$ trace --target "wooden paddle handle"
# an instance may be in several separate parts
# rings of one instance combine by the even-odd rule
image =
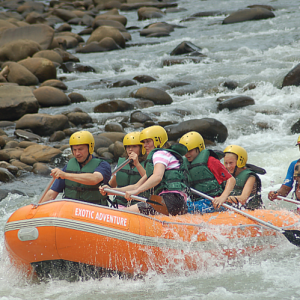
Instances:
[[[55,180],[55,178],[52,178],[44,190],[43,193],[40,198],[38,202],[39,204],[40,202],[44,197],[54,182]]]

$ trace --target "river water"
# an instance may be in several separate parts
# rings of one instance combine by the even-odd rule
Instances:
[[[300,60],[299,26],[300,6],[297,0],[255,2],[247,0],[208,1],[178,0],[179,7],[185,7],[186,11],[167,14],[162,21],[185,26],[187,28],[176,28],[169,37],[151,38],[140,37],[138,31],[131,31],[133,43],[144,43],[161,42],[157,44],[131,47],[122,50],[104,53],[76,54],[82,64],[91,65],[96,69],[96,73],[76,73],[65,74],[60,70],[58,75],[66,77],[65,83],[71,91],[81,93],[90,101],[80,104],[73,104],[68,107],[40,109],[39,113],[48,113],[55,114],[78,107],[89,113],[98,123],[91,131],[95,133],[103,131],[103,120],[110,115],[93,113],[93,107],[109,99],[127,99],[129,93],[138,87],[112,88],[91,88],[88,84],[104,79],[131,79],[135,76],[145,74],[156,77],[159,81],[142,86],[157,86],[164,87],[169,81],[180,81],[189,82],[197,90],[195,93],[179,96],[168,90],[174,101],[171,105],[150,107],[142,110],[151,115],[159,110],[161,113],[157,120],[174,120],[180,122],[184,120],[207,117],[215,118],[227,126],[229,135],[225,143],[212,147],[222,150],[229,144],[237,144],[243,146],[248,152],[248,162],[266,168],[267,174],[261,177],[263,187],[262,191],[265,207],[275,209],[293,209],[294,205],[280,202],[272,203],[267,199],[267,193],[273,189],[278,189],[285,176],[289,163],[299,157],[299,150],[295,145],[298,135],[291,134],[290,127],[300,118],[300,87],[289,87],[281,88],[283,78]],[[208,261],[204,268],[196,272],[185,272],[179,269],[175,275],[148,274],[142,279],[105,278],[101,280],[94,280],[70,282],[65,280],[54,280],[38,283],[29,282],[13,269],[7,260],[4,249],[3,231],[0,235],[0,295],[1,299],[183,299],[300,299],[300,285],[299,250],[284,238],[278,247],[247,257],[240,256],[234,260]],[[2,229],[8,217],[19,207],[36,202],[50,179],[33,175],[29,175],[16,182],[0,185],[1,188],[18,189],[26,192],[26,196],[10,195],[0,203],[0,225]],[[226,12],[237,10],[253,4],[267,4],[277,8],[274,12],[276,17],[271,19],[225,25],[219,24],[227,15],[201,18],[187,22],[179,22],[196,12],[218,10]],[[162,62],[175,47],[184,40],[189,41],[202,48],[207,57],[199,64],[189,63],[163,67]],[[221,95],[250,95],[255,101],[255,105],[232,111],[224,110],[218,113],[216,99]],[[128,18],[128,26],[137,26],[141,28],[158,20],[137,21],[137,13],[133,12],[119,12]],[[216,93],[210,90],[226,80],[234,80],[240,84],[236,90],[221,89]],[[192,114],[182,118],[170,112],[176,108],[190,110]],[[255,83],[257,88],[244,91],[243,87],[250,83]],[[78,32],[84,27],[76,26],[73,31]],[[264,124],[264,130],[260,124]]]

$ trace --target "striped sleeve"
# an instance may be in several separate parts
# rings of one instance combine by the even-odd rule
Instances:
[[[167,170],[172,169],[177,169],[180,167],[180,163],[179,162],[171,153],[167,151],[162,150],[160,151],[156,151],[153,156],[153,164],[161,163],[161,164],[165,165],[165,166]]]

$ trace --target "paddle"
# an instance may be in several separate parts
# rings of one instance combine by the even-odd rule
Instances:
[[[45,189],[44,189],[43,193],[40,198],[38,202],[39,204],[40,202],[44,197],[45,195],[48,191],[54,182],[55,180],[55,178],[52,178],[49,182]]]
[[[300,205],[300,201],[288,198],[286,198],[282,196],[277,196],[277,198],[288,202]]]
[[[149,198],[151,199],[144,198],[139,196],[131,195],[131,198],[138,201],[144,202],[149,204],[158,212],[165,215],[169,215],[168,208],[167,208],[163,198],[161,196],[155,195],[153,195]],[[116,191],[112,189],[108,188],[104,188],[104,191],[112,194],[122,196],[124,197],[125,196],[125,192]]]
[[[131,159],[127,159],[121,164],[112,172],[111,177],[111,178],[120,170],[129,163],[134,161]]]
[[[235,212],[255,221],[264,225],[283,234],[291,243],[299,247],[300,247],[300,231],[298,230],[285,230],[270,223],[266,222],[247,213],[243,211],[233,207],[223,202],[222,206],[228,209],[235,211]],[[214,200],[214,198],[199,191],[192,188],[191,187],[191,191],[194,193],[206,198],[210,200]]]

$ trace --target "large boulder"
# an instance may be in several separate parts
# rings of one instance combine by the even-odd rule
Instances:
[[[169,140],[176,140],[180,138],[185,134],[190,131],[195,131],[201,134],[203,138],[208,140],[215,141],[221,143],[225,142],[228,136],[228,131],[225,125],[219,121],[215,119],[211,118],[204,118],[202,119],[194,119],[182,122],[178,124],[165,126],[165,129],[167,132]]]
[[[40,57],[37,57],[33,58],[28,58],[17,62],[25,67],[37,77],[41,83],[47,80],[52,79],[56,79],[56,68],[52,61],[48,59]]]
[[[130,110],[131,110],[135,107],[133,105],[125,101],[121,100],[113,100],[111,101],[105,102],[98,105],[94,108],[94,112],[98,113],[117,112],[117,111],[122,112]]]
[[[95,41],[98,42],[99,42],[106,37],[109,37],[113,39],[120,47],[124,48],[125,46],[125,39],[119,30],[113,27],[109,26],[101,26],[94,30],[90,37],[87,41],[87,45],[88,44]]]
[[[170,54],[171,55],[178,55],[187,54],[200,53],[202,50],[203,49],[199,47],[188,41],[182,41],[175,49],[174,48]]]
[[[275,17],[274,13],[271,11],[267,9],[260,7],[255,7],[253,8],[248,8],[239,10],[231,14],[223,20],[222,24],[228,24],[253,20],[257,20],[271,18]]]
[[[39,105],[37,100],[29,87],[13,86],[3,85],[5,86],[0,86],[0,120],[12,120],[10,121],[16,120],[22,117],[23,115],[37,113],[39,108]]]
[[[254,105],[255,103],[254,99],[248,96],[240,95],[242,96],[235,96],[225,100],[218,104],[218,109],[221,110],[226,109],[226,108],[230,110],[236,109],[242,107],[248,106],[250,105]]]
[[[58,106],[68,105],[71,104],[71,101],[66,94],[59,89],[56,88],[51,86],[43,86],[33,91],[33,93],[41,106],[43,107]]]
[[[63,59],[62,58],[56,51],[52,50],[41,50],[43,51],[39,51],[34,54],[33,57],[45,58],[51,61],[56,63],[61,64],[63,63]]]
[[[0,60],[3,61],[18,61],[26,58],[33,55],[37,52],[41,50],[41,49],[40,45],[36,42],[31,40],[20,39],[18,40],[14,40],[5,44],[0,47]]]
[[[164,105],[171,104],[173,101],[169,94],[164,91],[161,90],[156,88],[146,87],[142,87],[135,92],[133,96],[136,98],[140,98],[150,100],[154,102],[155,104],[160,105]]]
[[[140,7],[137,12],[138,16],[138,20],[144,20],[154,18],[161,18],[165,16],[165,15],[160,9],[153,7]]]
[[[2,65],[2,68],[6,66],[8,66],[9,72],[6,78],[8,82],[17,83],[18,85],[27,86],[31,86],[38,85],[39,81],[37,77],[25,67],[15,62],[7,62]]]
[[[25,26],[14,28],[9,28],[0,32],[0,47],[6,44],[16,40],[25,39],[34,41],[38,43],[41,47],[41,49],[48,49],[52,42],[54,34],[54,29],[47,25],[43,24],[35,24],[33,25]]]
[[[105,37],[99,42],[94,41],[86,45],[80,45],[80,46],[76,48],[76,52],[79,53],[88,53],[103,52],[115,50],[122,49],[115,41],[113,38],[109,37]]]
[[[113,13],[113,11],[119,12],[117,11],[119,10],[112,10],[106,13],[102,14],[101,14],[95,17],[94,21],[96,22],[96,21],[100,19],[105,20],[111,20],[119,22],[125,26],[126,26],[127,22],[127,18],[125,16],[121,15],[118,14],[120,13]]]
[[[49,136],[56,131],[61,130],[63,130],[70,127],[69,122],[67,116],[60,114],[56,115],[40,114],[27,114],[22,117],[16,122],[16,129],[30,129],[32,132],[41,136]]]
[[[49,146],[43,145],[37,144],[39,145],[33,145],[26,148],[23,152],[20,158],[20,161],[26,164],[30,164],[34,165],[34,163],[39,162],[49,163],[54,158],[62,154],[62,151],[58,149]]]
[[[293,86],[291,85],[298,86],[300,85],[300,64],[298,64],[290,71],[288,73],[284,78],[282,85],[282,87],[289,86]]]
[[[52,12],[52,14],[57,16],[61,19],[65,21],[68,21],[72,19],[72,18],[76,18],[78,16],[75,13],[69,10],[65,9],[54,9]]]

